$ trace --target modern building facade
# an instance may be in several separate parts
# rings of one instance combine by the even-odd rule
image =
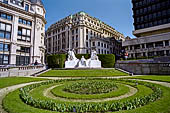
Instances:
[[[134,27],[135,29],[133,32],[133,34],[138,38],[133,39],[129,39],[124,42],[123,41],[123,45],[126,49],[126,51],[129,55],[129,57],[145,57],[164,56],[170,56],[170,0],[132,0],[133,6]]]
[[[45,35],[45,23],[46,25],[45,14],[46,12],[42,3],[41,0],[0,0],[0,65],[26,65],[37,62],[43,64],[44,64],[45,47],[44,43]]]
[[[77,55],[78,54],[86,54],[91,52],[92,46],[94,50],[94,45],[99,55],[100,54],[111,54],[111,46],[108,38],[112,38],[111,37],[117,40],[125,40],[124,35],[117,31],[115,29],[101,21],[100,20],[90,16],[86,13],[84,12],[80,12],[73,15],[71,15],[57,22],[50,26],[46,32],[46,42],[47,54],[66,53],[70,48],[70,50],[74,49]]]

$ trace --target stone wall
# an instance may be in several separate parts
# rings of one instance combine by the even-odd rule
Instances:
[[[22,76],[30,76],[37,73],[42,71],[45,70],[45,66],[23,66],[21,67],[7,68],[0,68],[0,77],[7,77]]]
[[[125,62],[121,61],[122,62],[117,62],[115,66],[117,67],[115,68],[119,68],[134,74],[137,75],[170,75],[170,63],[145,63],[137,62],[139,63],[135,62],[137,63],[133,62],[127,62],[129,63]]]

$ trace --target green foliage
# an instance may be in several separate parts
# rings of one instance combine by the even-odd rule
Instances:
[[[89,59],[90,58],[90,54],[76,54],[76,57],[79,59],[83,58],[82,57],[83,55],[85,59]]]
[[[66,86],[63,90],[67,92],[79,94],[95,94],[108,93],[116,89],[117,89],[117,87],[115,83],[113,82],[100,81],[96,81],[92,80],[93,81],[83,81],[74,83],[70,85],[70,84]]]
[[[68,99],[82,99],[84,100],[91,99],[89,100],[94,99],[98,99],[111,98],[119,96],[124,95],[130,91],[130,88],[125,85],[116,82],[116,86],[118,87],[117,89],[112,91],[108,93],[96,94],[80,94],[70,93],[63,90],[65,87],[65,86],[70,84],[70,83],[55,87],[55,88],[50,91],[54,96]],[[44,87],[39,90],[39,89],[34,90],[32,93],[32,94],[36,93],[37,95],[36,90],[43,91],[45,91],[43,90],[47,87],[44,86]],[[106,82],[110,82],[111,81],[105,80]],[[153,91],[150,89],[149,89],[149,90]],[[145,89],[146,91],[146,86]]]
[[[153,90],[153,93],[149,95],[142,97],[137,98],[123,102],[103,103],[78,103],[76,104],[56,103],[51,100],[41,100],[35,99],[31,96],[30,95],[30,91],[35,88],[39,87],[42,85],[48,85],[48,84],[61,82],[63,80],[53,80],[55,81],[50,81],[41,83],[28,86],[25,87],[20,89],[20,97],[23,101],[25,103],[36,108],[44,109],[53,111],[62,112],[73,112],[73,108],[77,109],[76,110],[76,112],[106,112],[110,111],[115,112],[113,111],[128,110],[135,109],[135,108],[143,106],[151,102],[153,102],[160,98],[162,95],[162,90],[152,84],[140,82],[137,83],[140,84],[147,86]]]
[[[115,64],[115,55],[111,54],[105,54],[107,55],[103,54],[99,54],[98,56],[100,61],[102,62],[102,67],[105,68],[113,68]]]
[[[66,55],[64,54],[58,54],[54,55],[51,55],[47,56],[47,61],[49,68],[64,68],[65,61],[66,59]]]

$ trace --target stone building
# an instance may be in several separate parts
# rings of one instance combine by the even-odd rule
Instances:
[[[45,47],[44,43],[45,33],[45,23],[46,25],[45,14],[46,12],[42,3],[41,0],[0,0],[0,65],[27,65],[36,62],[44,64]]]
[[[133,5],[133,9],[134,25],[135,31],[133,31],[133,34],[138,38],[131,39],[127,39],[124,43],[123,41],[123,45],[126,49],[127,54],[128,53],[130,58],[143,57],[165,56],[170,56],[170,0],[132,0]]]
[[[125,40],[124,35],[117,31],[115,29],[96,18],[90,16],[86,13],[84,12],[80,12],[73,15],[71,15],[51,25],[46,32],[46,40],[47,54],[65,53],[70,49],[74,49],[77,54],[83,54],[90,53],[93,45],[94,47],[94,44],[99,55],[100,54],[109,54],[113,53],[111,51],[112,46],[111,46],[108,38],[112,38],[111,37],[117,40]]]

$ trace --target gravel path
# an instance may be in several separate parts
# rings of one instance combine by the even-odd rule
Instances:
[[[59,97],[54,96],[50,91],[51,90],[56,87],[61,86],[59,85],[56,86],[53,86],[49,88],[48,87],[45,91],[44,89],[43,95],[49,98],[63,100],[61,101],[65,101],[80,102],[103,102],[108,101],[117,100],[125,98],[132,96],[137,93],[138,90],[135,88],[131,86],[127,85],[124,85],[130,88],[128,89],[131,90],[127,93],[123,95],[116,97],[110,98],[96,99],[85,99],[87,100],[83,99],[70,99]]]

